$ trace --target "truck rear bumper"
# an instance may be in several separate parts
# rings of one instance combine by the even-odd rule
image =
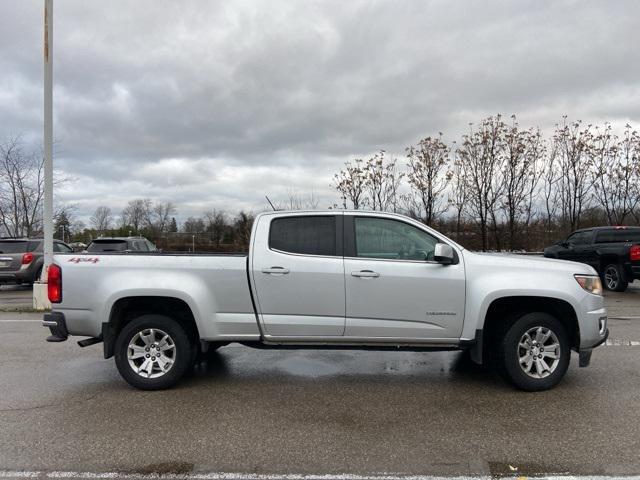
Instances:
[[[61,342],[67,340],[69,335],[64,314],[60,312],[52,312],[44,315],[42,325],[50,329],[51,335],[45,340],[48,342]]]

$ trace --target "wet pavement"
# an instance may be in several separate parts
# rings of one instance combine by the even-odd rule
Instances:
[[[0,285],[0,311],[4,309],[27,308],[31,308],[33,304],[33,297],[32,286],[28,285],[17,285],[9,284],[7,285]]]
[[[519,392],[471,362],[460,352],[423,353],[352,351],[262,351],[234,345],[223,347],[174,390],[145,393],[131,388],[121,380],[112,360],[101,359],[101,344],[82,349],[72,341],[49,345],[37,314],[2,313],[0,321],[0,470],[159,473],[235,472],[265,474],[372,474],[463,475],[560,473],[577,474],[640,475],[640,288],[621,294],[608,294],[611,342],[595,351],[590,368],[579,369],[575,353],[566,379],[554,390],[537,393]]]

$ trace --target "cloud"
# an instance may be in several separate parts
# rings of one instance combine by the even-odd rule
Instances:
[[[121,208],[129,199],[142,196],[175,201],[181,217],[209,208],[264,208],[264,194],[284,196],[293,189],[303,193],[313,189],[324,207],[337,201],[330,187],[332,175],[346,160],[382,149],[398,154],[421,137],[442,131],[451,140],[485,115],[517,113],[521,123],[550,129],[564,114],[590,122],[640,123],[640,65],[635,59],[640,33],[634,22],[640,14],[640,4],[634,1],[476,2],[415,1],[290,2],[285,0],[216,2],[116,1],[96,3],[71,0],[54,4],[54,131],[60,145],[56,166],[76,180],[57,193],[59,199],[77,203],[84,217],[99,203]],[[28,141],[39,141],[42,134],[42,5],[37,2],[1,2],[3,27],[0,31],[0,139],[20,131]]]

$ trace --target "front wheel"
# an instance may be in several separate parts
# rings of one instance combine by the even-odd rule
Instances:
[[[191,365],[193,357],[194,347],[183,327],[177,322],[167,316],[150,314],[138,317],[126,324],[117,336],[115,347],[115,357],[116,365],[121,375],[130,385],[143,390],[155,390],[168,388],[176,384],[182,377]]]
[[[622,292],[626,290],[628,283],[625,279],[623,270],[621,266],[617,264],[611,264],[606,266],[603,272],[603,277],[605,288],[612,291]]]
[[[567,371],[570,361],[570,344],[564,327],[561,322],[547,313],[537,312],[527,314],[519,318],[506,332],[501,345],[501,358],[506,376],[516,387],[526,391],[538,391],[550,389],[559,383]]]

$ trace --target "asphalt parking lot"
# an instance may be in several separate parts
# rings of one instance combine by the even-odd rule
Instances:
[[[80,349],[73,340],[54,345],[43,341],[47,333],[39,324],[40,314],[0,313],[0,476],[51,476],[75,478],[118,471],[133,475],[166,474],[173,478],[243,478],[248,475],[326,474],[385,475],[521,475],[548,474],[615,475],[640,474],[640,288],[636,286],[621,294],[608,294],[611,340],[594,352],[591,367],[580,370],[575,353],[567,376],[557,389],[533,394],[516,391],[457,352],[430,353],[327,351],[261,351],[233,345],[222,348],[180,385],[171,391],[145,392],[132,389],[120,379],[112,360],[101,359],[101,345]],[[0,305],[10,298],[26,294],[14,290],[0,293]],[[241,475],[226,477],[215,472],[234,472]]]

